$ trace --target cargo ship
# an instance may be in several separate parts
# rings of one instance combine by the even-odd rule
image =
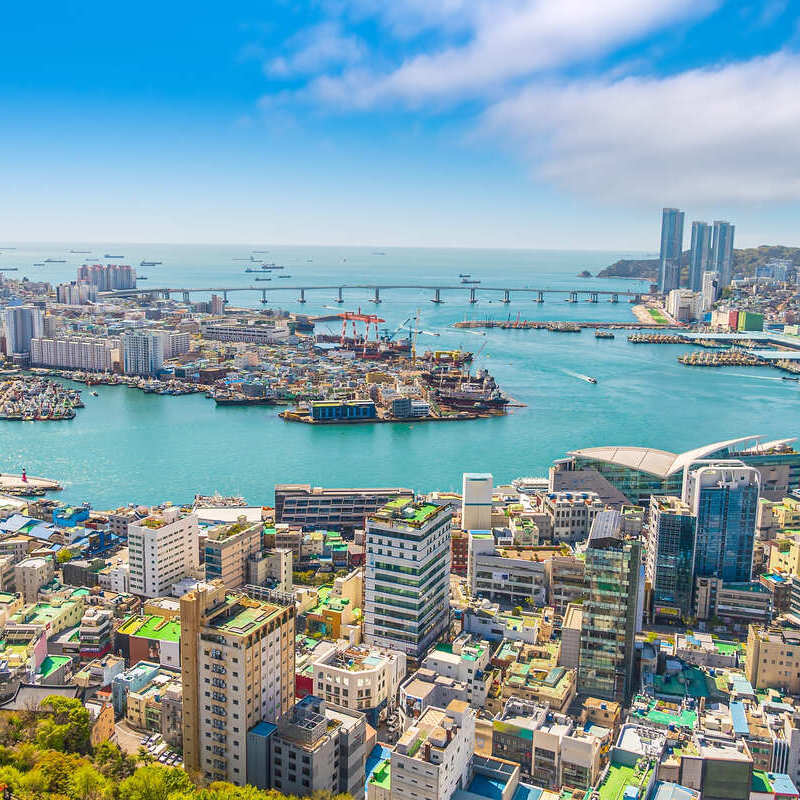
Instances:
[[[162,264],[162,262],[158,261],[141,261],[139,266],[148,267],[157,266]]]
[[[46,258],[43,263],[66,263],[66,260],[62,259],[48,258]]]
[[[103,258],[110,259],[124,259],[123,255],[104,254]]]

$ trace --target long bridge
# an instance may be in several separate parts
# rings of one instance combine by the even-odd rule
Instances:
[[[368,299],[375,304],[381,303],[381,292],[395,290],[416,290],[432,292],[431,302],[438,304],[443,303],[442,292],[469,290],[469,303],[478,303],[478,293],[502,294],[502,302],[510,304],[512,293],[517,294],[535,295],[534,302],[544,303],[545,294],[567,295],[565,301],[578,302],[582,296],[588,302],[598,303],[601,296],[613,303],[619,302],[620,297],[628,298],[631,303],[641,302],[643,292],[584,289],[558,289],[472,285],[458,284],[452,285],[396,284],[338,284],[316,285],[311,284],[293,285],[277,284],[269,287],[256,286],[169,288],[138,287],[97,293],[105,297],[145,297],[169,299],[173,295],[181,295],[183,302],[190,303],[190,295],[199,293],[223,295],[224,302],[228,302],[228,294],[236,292],[261,292],[261,303],[267,303],[268,293],[292,291],[298,293],[297,302],[306,303],[306,293],[323,291],[336,293],[333,301],[344,304],[344,290],[366,290],[373,295]]]

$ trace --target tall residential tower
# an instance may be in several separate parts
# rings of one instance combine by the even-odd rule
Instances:
[[[662,214],[662,222],[659,267],[659,288],[662,293],[666,294],[673,289],[680,288],[680,264],[682,252],[684,220],[684,212],[674,208],[664,208]]]
[[[716,220],[713,224],[713,238],[710,270],[720,272],[720,287],[726,287],[731,283],[733,264],[733,249],[735,226],[729,222]]]
[[[692,222],[691,243],[689,262],[688,288],[695,292],[701,292],[703,288],[703,274],[710,269],[712,233],[711,226],[707,223],[699,221]]]

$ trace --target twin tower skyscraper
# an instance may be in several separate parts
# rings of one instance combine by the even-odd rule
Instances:
[[[732,276],[733,256],[734,225],[726,221],[713,221],[713,226],[701,221],[692,221],[692,229],[688,276],[685,288],[698,292],[703,291],[703,273],[708,272],[717,272],[718,290],[729,285]],[[683,247],[685,212],[674,208],[663,208],[659,268],[659,289],[663,294],[681,287],[681,262]]]

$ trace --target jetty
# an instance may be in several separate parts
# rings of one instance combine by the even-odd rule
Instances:
[[[24,471],[22,474],[0,473],[0,493],[13,495],[24,494],[38,494],[47,491],[55,491],[60,490],[64,487],[57,481],[41,477],[27,475]]]
[[[452,327],[466,329],[481,329],[486,328],[536,330],[596,329],[617,330],[648,330],[656,327],[660,329],[685,329],[687,325],[664,325],[646,324],[639,322],[632,322],[628,323],[615,321],[598,322],[594,321],[554,320],[548,321],[538,320],[508,319],[504,320],[488,319],[481,320],[466,320],[454,322]]]

